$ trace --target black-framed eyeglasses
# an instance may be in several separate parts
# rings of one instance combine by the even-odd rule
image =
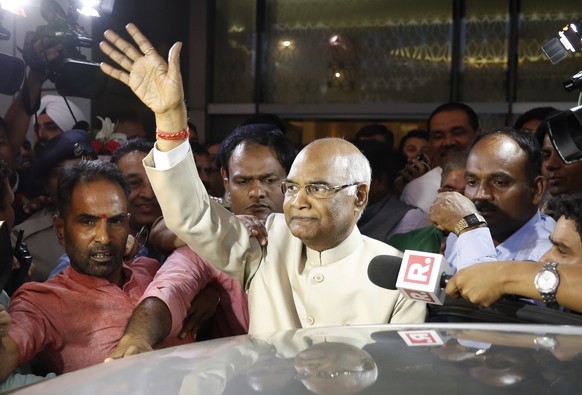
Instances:
[[[281,189],[284,195],[289,196],[296,196],[302,188],[304,189],[307,195],[315,198],[322,199],[326,199],[330,198],[338,192],[349,187],[355,186],[360,184],[360,182],[351,183],[339,186],[332,186],[327,184],[319,183],[312,183],[301,186],[295,183],[286,181],[281,184]]]

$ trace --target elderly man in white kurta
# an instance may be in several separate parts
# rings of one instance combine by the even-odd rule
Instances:
[[[250,333],[257,333],[316,326],[424,322],[426,307],[423,303],[406,300],[399,292],[382,289],[371,283],[367,276],[367,265],[376,255],[400,255],[399,251],[386,244],[361,235],[355,224],[367,203],[371,172],[367,160],[355,146],[341,139],[324,139],[313,142],[298,154],[282,187],[284,194],[284,214],[272,214],[266,221],[269,243],[262,248],[239,219],[210,199],[197,173],[188,143],[187,122],[179,64],[180,43],[174,44],[167,64],[136,27],[130,24],[127,30],[140,48],[134,47],[110,30],[104,34],[109,43],[101,43],[101,49],[124,70],[102,64],[103,71],[129,85],[139,98],[156,113],[157,137],[156,147],[144,160],[144,165],[162,209],[168,227],[197,253],[236,279],[249,292]]]
[[[237,219],[209,198],[196,172],[195,164],[186,143],[169,154],[156,150],[145,159],[146,169],[164,212],[167,225],[195,251],[213,263],[226,263],[218,267],[240,282],[249,291],[250,333],[317,326],[364,324],[395,322],[403,323],[424,321],[424,305],[407,301],[396,291],[384,290],[372,284],[367,276],[367,265],[377,255],[399,255],[399,251],[388,245],[361,235],[355,224],[366,203],[370,173],[366,160],[355,146],[341,139],[321,139],[311,144],[298,155],[285,182],[284,214],[271,214],[266,223],[269,240],[267,246],[262,248]],[[172,163],[176,156],[180,158],[176,164]]]

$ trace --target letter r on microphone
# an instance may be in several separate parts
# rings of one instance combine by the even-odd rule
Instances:
[[[434,257],[410,254],[408,260],[406,261],[408,265],[407,264],[405,275],[405,280],[410,282],[414,282],[420,284],[428,284],[430,280],[431,271],[435,261]]]
[[[404,253],[401,266],[396,284],[396,286],[407,298],[419,301],[438,304],[444,303],[445,294],[440,286],[443,273],[452,273],[452,268],[446,261],[442,255],[438,254],[410,250],[406,250]]]

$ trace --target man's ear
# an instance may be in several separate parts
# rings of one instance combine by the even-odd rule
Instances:
[[[368,200],[369,186],[363,183],[357,186],[356,199],[355,205],[359,210],[363,210],[367,204]]]
[[[546,178],[542,176],[538,176],[534,181],[532,187],[533,198],[532,200],[535,205],[538,205],[541,201],[544,195],[546,188],[547,182]]]
[[[225,188],[226,190],[229,184],[228,181],[228,175],[226,169],[223,167],[220,168],[220,173],[223,180],[223,184]]]
[[[61,245],[65,246],[64,229],[64,219],[62,218],[58,215],[54,215],[53,218],[53,223],[55,231],[57,235],[58,240]]]

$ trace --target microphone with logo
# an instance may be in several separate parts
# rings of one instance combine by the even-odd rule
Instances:
[[[413,250],[405,250],[403,258],[387,255],[380,255],[373,258],[368,266],[368,278],[376,285],[383,288],[393,290],[398,289],[407,299],[442,305],[446,296],[444,289],[454,270],[446,260],[443,255]]]

